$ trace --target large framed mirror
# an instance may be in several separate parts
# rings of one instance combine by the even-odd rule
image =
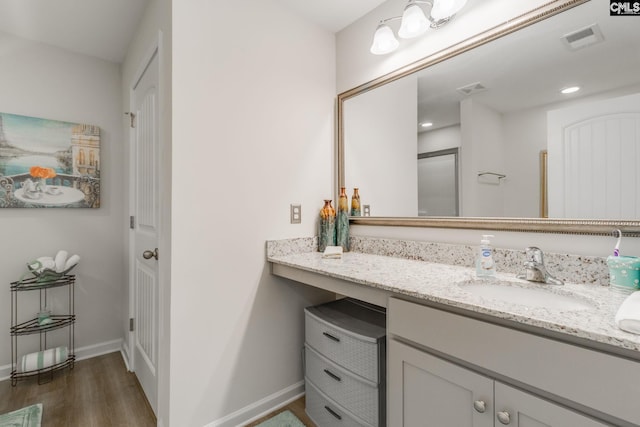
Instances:
[[[371,217],[351,217],[354,224],[503,230],[607,235],[616,227],[629,236],[640,236],[640,17],[610,16],[604,2],[584,0],[555,0],[513,20],[379,78],[338,95],[336,125],[338,187],[360,188],[361,204],[369,206]],[[438,197],[448,200],[449,214],[422,199],[435,191],[424,189],[425,176],[455,182],[454,193],[441,194],[445,186],[439,186]],[[456,151],[456,161],[425,163],[423,159]],[[563,95],[560,90],[579,85],[580,91]],[[427,121],[433,124],[427,128],[420,126]]]

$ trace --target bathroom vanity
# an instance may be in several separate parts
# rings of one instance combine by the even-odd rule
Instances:
[[[420,425],[419,420],[429,419],[436,426],[492,426],[496,425],[573,426],[589,427],[610,425],[605,420],[615,425],[638,425],[640,421],[636,400],[640,378],[640,363],[552,339],[391,297],[388,308],[389,322],[389,425],[400,426]]]
[[[594,131],[588,120],[608,120],[620,112],[623,121],[629,108],[619,111],[620,99],[611,92],[598,91],[598,106],[590,98],[542,101],[538,96],[557,84],[546,81],[543,89],[518,94],[510,84],[504,99],[527,102],[510,112],[488,100],[490,93],[460,99],[457,92],[449,105],[436,91],[487,89],[495,95],[506,74],[517,79],[517,69],[591,70],[597,67],[577,65],[574,61],[600,49],[585,46],[604,34],[609,54],[629,40],[638,40],[638,24],[603,13],[603,2],[576,0],[549,1],[529,12],[410,63],[380,77],[338,94],[336,122],[336,186],[367,186],[376,217],[352,217],[349,223],[359,226],[398,226],[488,230],[607,235],[619,227],[628,235],[638,236],[638,211],[628,214],[607,209],[613,204],[598,200],[594,185],[585,185],[596,169],[607,164],[605,151],[592,150],[587,142]],[[352,245],[341,260],[324,260],[311,243],[302,251],[267,251],[273,274],[387,308],[387,421],[389,426],[595,426],[599,425],[640,426],[640,337],[618,330],[613,319],[625,296],[609,291],[606,265],[602,259],[555,254],[554,266],[565,286],[554,286],[517,280],[516,275],[525,258],[521,252],[505,251],[497,259],[498,276],[483,282],[476,280],[471,248],[431,247],[410,242],[384,242],[383,247],[368,252],[369,243]],[[422,159],[456,157],[449,162],[452,188],[445,215],[425,204],[416,174],[423,166]],[[414,132],[425,112],[450,110],[459,114],[444,126],[448,133]],[[485,87],[477,78],[479,68],[508,58],[507,71]],[[522,40],[534,40],[544,59],[553,59],[552,65],[540,65],[532,51],[522,49]],[[619,93],[627,96],[637,93],[637,72]],[[585,48],[578,56],[565,49],[580,38]],[[621,59],[619,71],[633,71],[623,48]],[[458,147],[466,153],[459,171],[456,151],[443,150]],[[609,167],[598,182],[617,182]],[[611,77],[593,74],[595,84],[612,82]],[[407,120],[379,120],[391,112]],[[380,181],[380,171],[391,165],[395,168]],[[492,188],[484,179],[488,174],[497,177]],[[621,30],[625,33],[619,44],[612,36]],[[618,141],[619,127],[613,126],[612,141]],[[507,175],[511,181],[507,187],[498,187]],[[444,139],[456,141],[444,147],[440,144]],[[617,152],[613,145],[604,144],[610,152]],[[344,47],[357,39],[346,37]],[[551,54],[551,46],[560,50],[557,56]],[[530,179],[540,175],[539,186]],[[563,33],[567,43],[557,43]],[[639,194],[633,189],[619,194]],[[446,75],[446,85],[437,79]],[[405,198],[397,198],[400,187]],[[563,168],[571,165],[572,174]]]
[[[625,297],[602,286],[573,284],[552,286],[520,281],[512,274],[499,274],[492,283],[475,281],[472,268],[353,252],[345,253],[341,260],[324,260],[318,252],[268,253],[273,274],[387,308],[387,426],[421,426],[428,419],[431,425],[474,426],[520,425],[533,426],[635,426],[640,425],[640,411],[637,404],[640,393],[640,337],[620,330],[614,324],[615,312]],[[470,285],[503,286],[510,289],[523,289],[533,304],[474,291]],[[530,290],[543,292],[549,303],[547,307]],[[554,297],[577,305],[553,305]]]

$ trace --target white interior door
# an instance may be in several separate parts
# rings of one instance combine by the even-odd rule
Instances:
[[[548,181],[549,217],[559,218],[636,219],[640,214],[640,175],[636,172],[640,161],[640,94],[626,96],[591,102],[587,102],[548,113]]]
[[[160,230],[159,217],[159,190],[158,89],[158,56],[156,51],[137,83],[133,86],[132,107],[133,117],[132,178],[131,187],[132,193],[133,227],[131,271],[130,277],[132,284],[130,295],[132,302],[134,325],[132,336],[132,369],[135,373],[153,410],[157,413],[157,378],[159,305],[158,254],[157,249]]]

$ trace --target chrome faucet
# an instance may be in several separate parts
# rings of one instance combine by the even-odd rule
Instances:
[[[517,275],[517,278],[535,282],[558,285],[564,285],[563,281],[555,278],[549,274],[544,263],[543,254],[542,250],[536,247],[527,247],[525,250],[526,261],[524,263],[524,269],[521,273]]]

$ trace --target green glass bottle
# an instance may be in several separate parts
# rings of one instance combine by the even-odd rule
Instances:
[[[327,246],[336,246],[336,214],[335,210],[331,204],[332,200],[324,200],[324,205],[320,212],[318,242],[318,248],[320,252],[323,252]]]
[[[336,245],[342,247],[344,252],[349,250],[349,212],[348,199],[345,191],[345,187],[341,187],[338,203],[336,227]]]
[[[354,188],[354,190],[351,201],[351,216],[361,216],[361,212],[360,197],[359,193],[358,188]]]

